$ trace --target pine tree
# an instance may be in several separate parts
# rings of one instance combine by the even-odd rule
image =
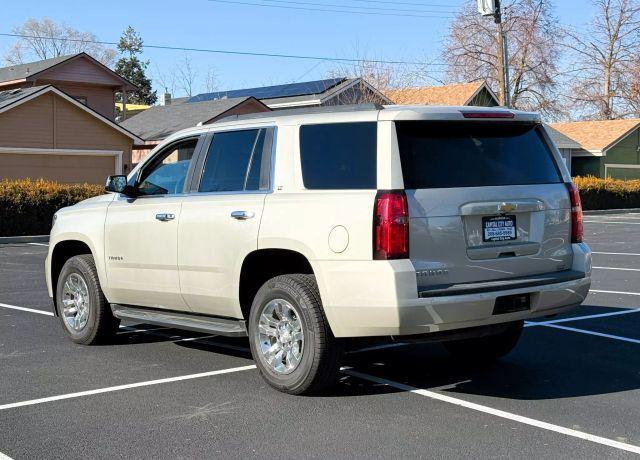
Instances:
[[[115,68],[115,72],[127,79],[138,87],[139,90],[131,93],[127,93],[127,102],[134,104],[154,104],[157,100],[157,96],[156,91],[152,90],[151,80],[146,76],[145,72],[149,64],[149,61],[141,61],[137,56],[142,54],[143,46],[143,41],[139,34],[129,25],[122,35],[117,46],[119,51],[123,55],[116,63]],[[118,102],[122,102],[122,95],[117,95]]]

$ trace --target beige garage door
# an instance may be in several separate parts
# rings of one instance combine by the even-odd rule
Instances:
[[[42,178],[59,182],[70,183],[78,183],[85,182],[90,183],[103,184],[107,176],[116,173],[116,157],[112,156],[84,155],[31,154],[17,153],[0,153],[0,180],[5,178],[12,179],[28,178],[35,179]]]

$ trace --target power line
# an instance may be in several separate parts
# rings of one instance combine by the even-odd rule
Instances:
[[[455,17],[451,15],[441,15],[437,16],[433,15],[408,14],[394,13],[370,12],[366,11],[355,11],[331,9],[296,6],[290,6],[254,3],[232,0],[207,0],[211,2],[229,4],[269,8],[322,12],[356,14],[362,15],[379,16],[408,17],[419,18],[436,18],[445,19]]]
[[[389,8],[365,6],[354,6],[341,4],[319,3],[305,1],[285,0],[260,0],[260,1],[272,3],[280,3],[300,5],[311,6],[330,7],[345,8],[358,10],[358,9],[382,11],[383,12],[402,12],[425,13],[444,14],[456,12],[452,10],[447,11],[443,10],[439,11],[401,8]]]
[[[404,2],[400,2],[385,0],[387,1],[381,0],[350,0],[355,2],[370,3],[381,4],[404,5],[416,6],[437,7],[442,7],[449,8],[453,5],[449,4],[438,4],[424,3]]]
[[[361,63],[364,62],[378,64],[421,66],[447,66],[450,64],[440,63],[432,63],[416,61],[386,60],[359,58],[345,58],[307,55],[300,55],[276,53],[268,53],[248,51],[228,50],[183,47],[164,45],[153,45],[144,44],[142,48],[153,49],[210,53],[232,55],[279,58],[313,60],[319,61],[336,62]],[[117,46],[117,42],[94,40],[50,37],[8,33],[0,33],[0,36],[27,39],[55,40],[69,42],[89,43],[112,46]]]

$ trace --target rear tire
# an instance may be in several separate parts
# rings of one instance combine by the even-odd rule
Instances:
[[[259,371],[268,384],[282,392],[299,395],[321,392],[329,387],[336,381],[339,368],[340,351],[339,344],[333,336],[324,315],[317,285],[313,275],[297,274],[276,276],[262,286],[254,298],[249,319],[249,334],[251,351]]]
[[[89,345],[107,342],[114,338],[119,326],[120,321],[113,316],[109,305],[101,289],[93,257],[89,253],[73,257],[66,261],[59,275],[56,292],[56,308],[63,328],[71,340],[75,343]]]
[[[506,355],[514,349],[521,335],[523,328],[523,321],[518,321],[509,324],[507,329],[497,334],[483,337],[443,342],[443,345],[449,353],[458,359],[472,363],[486,363],[494,361]]]

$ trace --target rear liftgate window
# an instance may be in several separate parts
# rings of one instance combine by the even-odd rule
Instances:
[[[411,189],[490,186],[542,184],[562,182],[551,152],[542,137],[538,125],[517,123],[453,122],[395,122],[399,145],[405,188]]]
[[[302,171],[304,186],[308,189],[376,189],[377,145],[377,127],[375,122],[358,122],[356,123],[343,123],[308,125],[300,127],[300,151]]]

